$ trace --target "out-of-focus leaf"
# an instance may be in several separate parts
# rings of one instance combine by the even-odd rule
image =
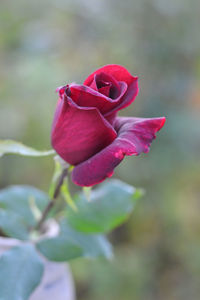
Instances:
[[[65,180],[65,182],[63,184],[61,188],[61,192],[63,197],[67,204],[73,211],[77,211],[76,205],[71,196],[71,194],[70,194],[67,180]]]
[[[62,222],[60,235],[57,237],[44,240],[40,241],[37,245],[38,250],[46,257],[50,260],[55,261],[67,261],[79,257],[99,257],[110,258],[112,255],[112,249],[111,245],[105,237],[101,235],[96,235],[86,234],[78,232],[70,227],[66,222]]]
[[[24,240],[28,239],[28,230],[23,220],[23,218],[11,211],[0,209],[0,228],[7,236],[19,239]]]
[[[31,208],[31,204],[34,199],[34,204],[36,205],[38,209],[42,211],[46,206],[49,200],[48,196],[43,192],[33,187],[24,185],[17,185],[15,186],[11,186],[0,191],[0,208],[2,208],[6,210],[11,211],[18,215],[22,219],[23,219],[25,224],[27,224],[27,226],[34,226],[36,223],[36,218],[34,217],[34,213]]]
[[[43,265],[41,259],[32,245],[23,245],[18,247],[13,248],[2,255],[0,259],[0,300],[27,300],[33,291],[37,286],[40,282],[43,272]]]
[[[84,193],[83,193],[78,196],[76,200],[77,211],[75,211],[69,207],[66,213],[69,224],[74,228],[79,231],[91,233],[107,232],[113,229],[117,226],[124,222],[130,214],[133,209],[136,199],[140,198],[142,194],[141,190],[133,187],[121,181],[117,180],[111,180],[104,183],[99,187],[91,192],[90,198],[89,202]]]
[[[53,150],[43,151],[39,151],[27,146],[26,146],[19,142],[12,140],[0,140],[0,157],[4,155],[5,154],[15,154],[25,156],[30,156],[35,157],[46,156],[55,154],[55,151]]]

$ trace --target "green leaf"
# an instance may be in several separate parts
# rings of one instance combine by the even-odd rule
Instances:
[[[11,211],[7,211],[2,209],[0,209],[0,228],[7,236],[19,239],[24,240],[28,239],[29,234],[27,229],[22,218],[18,215]]]
[[[74,202],[72,197],[71,196],[68,185],[68,181],[67,178],[61,187],[61,192],[63,197],[67,204],[72,210],[77,211],[76,204]]]
[[[18,185],[20,186],[15,185],[17,186],[11,186],[0,191],[0,208],[2,208],[7,211],[11,211],[18,215],[22,219],[23,219],[25,224],[29,227],[36,225],[36,218],[34,217],[34,213],[31,208],[33,200],[35,202],[34,203],[40,211],[43,211],[47,204],[49,200],[48,195],[47,195],[43,192],[33,187],[24,185]]]
[[[79,257],[99,257],[110,258],[112,255],[112,249],[110,244],[104,236],[100,235],[95,235],[85,234],[78,232],[70,227],[66,222],[62,222],[60,235],[57,237],[40,241],[37,245],[38,250],[46,257],[50,260],[59,262],[66,261]]]
[[[53,150],[43,151],[39,151],[27,146],[26,146],[19,142],[12,140],[0,140],[0,157],[4,155],[5,154],[15,154],[25,156],[30,156],[35,157],[46,156],[55,154],[55,151]]]
[[[5,252],[0,258],[0,300],[27,300],[31,294],[40,282],[43,272],[43,265],[41,259],[32,245],[23,245],[21,246],[12,248],[12,249]]]
[[[75,202],[76,203],[77,211],[75,211],[69,207],[66,213],[67,218],[70,225],[77,230],[83,232],[90,233],[107,232],[113,229],[117,226],[124,222],[130,214],[133,209],[135,202],[141,195],[141,190],[136,189],[129,185],[118,180],[111,180],[102,184],[96,189],[91,191],[89,202],[83,192],[78,196]]]

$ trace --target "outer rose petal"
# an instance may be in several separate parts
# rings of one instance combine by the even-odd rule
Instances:
[[[124,82],[126,83],[128,87],[126,92],[122,99],[122,101],[120,101],[120,104],[110,111],[108,114],[114,112],[112,111],[117,111],[122,109],[126,107],[132,103],[135,99],[139,91],[138,84],[138,77],[134,77],[123,67],[119,65],[111,64],[112,65],[107,65],[99,69],[94,72],[84,81],[84,85],[90,86],[92,82],[95,75],[101,73],[105,73],[114,77],[117,81]]]
[[[72,101],[70,97],[64,97],[59,99],[53,123],[51,136],[52,142],[52,146],[61,157],[70,164],[75,165],[80,163],[86,160],[109,145],[115,139],[117,135],[114,129],[106,119],[104,119],[96,108],[83,108],[78,106]]]
[[[165,121],[165,117],[155,118],[141,118],[121,117],[117,117],[114,126],[116,130],[118,133],[118,138],[119,138],[124,141],[129,141],[130,144],[131,142],[131,149],[125,154],[128,155],[139,155],[141,152],[148,153],[150,149],[150,147],[152,140],[156,138],[156,132],[158,132],[164,125]]]
[[[165,118],[164,117],[160,118],[151,119],[133,118],[117,118],[116,123],[116,127],[118,131],[118,136],[111,144],[101,151],[86,161],[80,164],[75,167],[72,173],[72,178],[73,182],[81,186],[91,186],[98,183],[102,181],[107,177],[112,176],[114,168],[122,161],[125,155],[138,155],[142,152],[148,152],[150,145],[152,141],[156,136],[156,132],[160,130],[163,126],[165,122]]]

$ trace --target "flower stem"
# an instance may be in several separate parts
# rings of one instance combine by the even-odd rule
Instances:
[[[56,200],[60,193],[60,190],[62,186],[64,179],[68,174],[68,170],[67,168],[63,170],[59,178],[53,195],[52,199],[48,204],[44,210],[41,217],[36,225],[34,229],[36,230],[40,230],[50,211],[54,206],[56,202]]]

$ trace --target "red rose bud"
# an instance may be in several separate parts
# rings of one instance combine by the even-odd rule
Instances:
[[[117,65],[108,65],[99,69],[93,73],[80,85],[75,83],[58,88],[59,97],[53,121],[51,137],[53,147],[60,157],[70,164],[75,166],[72,172],[72,178],[73,182],[81,186],[91,186],[101,182],[107,177],[112,176],[114,168],[122,161],[125,155],[138,155],[142,152],[147,153],[149,150],[151,142],[156,136],[156,132],[162,128],[165,122],[165,117],[157,118],[145,118],[117,117],[117,112],[131,104],[138,94],[138,78],[131,75],[124,67]]]

